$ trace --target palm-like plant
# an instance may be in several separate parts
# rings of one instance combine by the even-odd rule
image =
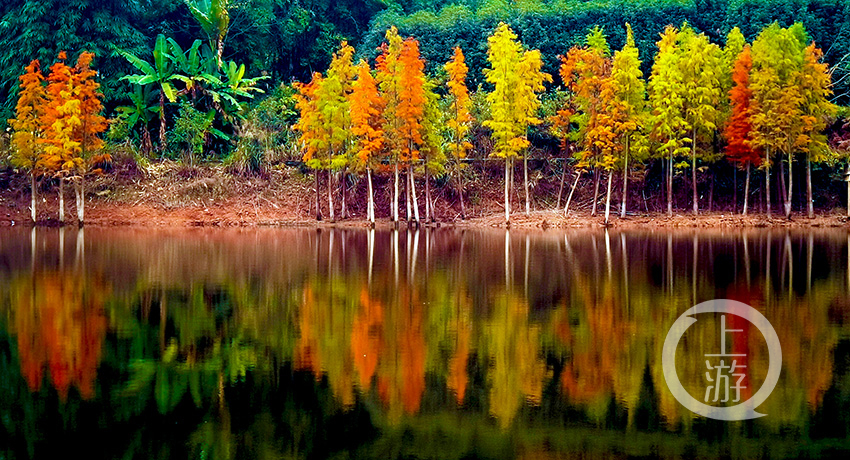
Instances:
[[[170,52],[169,44],[164,35],[160,34],[156,40],[152,55],[152,61],[148,62],[123,50],[116,50],[119,54],[129,61],[140,73],[123,77],[122,80],[141,86],[156,84],[159,88],[159,106],[160,128],[159,138],[161,151],[165,151],[165,134],[166,130],[165,107],[166,97],[169,102],[176,102],[176,91],[171,82],[175,76],[173,59]]]
[[[211,49],[215,50],[217,67],[221,68],[223,63],[222,58],[224,42],[226,36],[229,28],[230,20],[228,11],[229,5],[229,0],[183,0],[208,37]]]
[[[135,85],[133,93],[128,94],[132,105],[117,107],[116,110],[125,119],[127,126],[131,129],[140,123],[142,127],[141,134],[141,150],[145,155],[149,155],[152,149],[152,142],[148,126],[153,117],[160,112],[160,108],[157,103],[153,102],[153,94],[150,85],[143,86],[139,85]]]

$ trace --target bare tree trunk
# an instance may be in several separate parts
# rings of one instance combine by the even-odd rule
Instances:
[[[599,190],[600,174],[598,168],[594,166],[594,192],[592,205],[591,216],[595,216],[597,212],[598,188]]]
[[[345,166],[340,174],[341,200],[341,219],[345,220],[347,216],[347,208],[346,204],[347,200],[346,197],[347,193],[346,168]]]
[[[710,214],[713,210],[713,195],[715,183],[714,173],[709,165],[709,173],[710,179],[709,188],[708,207],[708,211]]]
[[[435,219],[431,207],[431,196],[429,174],[428,163],[427,165],[427,158],[424,165],[425,189],[426,198],[425,216],[426,222],[433,222]]]
[[[418,205],[418,201],[416,193],[415,184],[413,173],[413,167],[411,162],[408,166],[410,187],[412,195],[412,204],[416,222],[417,226],[420,224],[420,217]]]
[[[850,216],[850,180],[848,180],[847,185],[847,214],[849,218]],[[848,274],[850,274],[850,270],[848,270]]]
[[[166,146],[166,129],[165,108],[164,110],[165,102],[165,98],[164,91],[160,90],[159,100],[160,118],[160,129],[159,133],[160,143],[160,155],[164,154]]]
[[[75,189],[76,191],[76,204],[77,206],[78,224],[81,228],[84,224],[85,200],[85,181],[84,176],[81,176],[77,182]]]
[[[792,205],[793,174],[793,158],[791,152],[788,155],[788,186],[786,198],[785,203],[785,214],[786,218],[790,218]]]
[[[620,217],[625,219],[627,207],[627,194],[629,171],[629,162],[628,164],[630,149],[630,136],[626,136],[625,144],[626,144],[624,160],[623,179],[623,188],[622,192]]]
[[[320,206],[320,200],[321,202],[320,193],[320,188],[319,184],[320,178],[319,179],[320,171],[318,168],[314,170],[315,172],[315,181],[316,203],[316,220],[321,222],[322,216]]]
[[[368,218],[373,227],[375,223],[375,208],[373,188],[372,179],[372,174],[371,167],[367,167],[367,177],[368,199],[367,212]]]
[[[525,203],[525,211],[526,215],[530,215],[530,198],[529,193],[528,170],[528,151],[523,156],[524,178]]]
[[[606,196],[605,219],[605,224],[607,225],[609,221],[611,196],[612,184],[613,171],[609,171],[608,173],[607,196]]]
[[[34,225],[37,221],[37,185],[34,171],[31,171],[31,217]]]
[[[671,148],[669,151],[669,156],[667,176],[667,211],[668,217],[672,217],[672,193],[673,171],[673,151]]]
[[[394,160],[394,190],[393,197],[392,214],[393,222],[398,223],[399,219],[398,198],[399,200],[399,177],[398,162]]]
[[[576,177],[576,178],[573,184],[569,195],[564,208],[564,216],[566,217],[568,213],[568,211],[573,195],[578,183],[581,176],[581,171],[578,171]]]
[[[780,158],[778,158],[780,172],[779,170],[780,177],[779,186],[780,190],[779,191],[782,202],[781,212],[784,213],[784,210],[787,199],[787,192],[785,174],[785,165],[784,161]]]
[[[807,155],[806,162],[806,177],[807,209],[809,218],[814,218],[813,201],[812,189],[811,170],[811,160]]]
[[[64,225],[65,221],[65,216],[64,193],[64,177],[60,177],[58,194],[59,192],[59,222]]]
[[[770,177],[770,165],[769,161],[770,157],[770,150],[767,146],[765,156],[765,165],[766,163],[765,172],[765,191],[764,189],[766,208],[766,212],[767,216],[771,216],[771,200]]]
[[[504,194],[505,204],[504,202],[505,211],[506,225],[509,226],[510,224],[510,163],[510,159],[506,157],[505,160],[505,189]]]
[[[737,164],[733,170],[733,214],[737,212],[737,206],[738,202],[737,193]]]
[[[697,185],[696,154],[696,127],[693,128],[692,147],[692,188],[693,198],[692,196],[693,204],[693,212],[695,215],[700,213],[699,212]]]
[[[555,209],[557,211],[560,207],[560,203],[564,186],[566,173],[566,160],[562,166],[562,173],[560,181]]]
[[[405,185],[406,195],[406,221],[408,222],[408,226],[411,219],[412,212],[411,205],[411,191],[410,182],[411,184],[410,177],[410,168],[408,164],[406,175],[406,181]]]
[[[333,200],[333,190],[334,186],[333,182],[333,172],[328,168],[328,181],[327,186],[328,194],[329,210],[330,222],[335,222],[335,208]]]
[[[745,183],[743,210],[742,214],[747,215],[748,208],[749,190],[751,171],[751,164],[748,160],[747,165],[747,173]]]
[[[457,191],[461,209],[461,219],[465,220],[466,216],[465,215],[465,205],[463,195],[463,191],[461,165],[459,158],[457,161]]]

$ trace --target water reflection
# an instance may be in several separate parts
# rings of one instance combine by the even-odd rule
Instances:
[[[563,457],[601,458],[654,455],[667,458],[825,455],[847,449],[850,424],[850,236],[845,232],[804,233],[767,231],[656,233],[587,232],[559,233],[485,232],[426,228],[418,231],[302,230],[226,231],[71,230],[4,231],[0,236],[0,410],[6,458],[31,457],[57,448],[49,439],[99,439],[105,456],[291,457],[320,458],[342,454],[364,458]],[[668,326],[688,307],[712,298],[731,298],[753,305],[771,321],[783,346],[784,366],[778,387],[759,410],[769,417],[744,423],[714,423],[686,411],[665,388],[660,353]],[[687,337],[676,357],[684,386],[702,400],[706,350],[719,347],[714,319]],[[744,398],[765,379],[767,345],[748,323],[730,324],[744,331],[728,346],[751,357],[745,364],[752,370]]]

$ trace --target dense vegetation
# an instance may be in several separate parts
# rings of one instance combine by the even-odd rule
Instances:
[[[93,67],[99,70],[97,101],[111,120],[107,142],[138,150],[141,158],[172,157],[191,165],[202,159],[223,160],[235,171],[258,171],[284,160],[304,159],[310,168],[327,171],[328,218],[334,219],[338,202],[347,217],[345,192],[362,173],[368,184],[367,218],[374,220],[372,175],[393,171],[393,220],[399,220],[399,187],[406,191],[407,219],[420,221],[416,182],[425,187],[424,219],[433,219],[432,174],[463,211],[464,194],[475,187],[464,156],[505,158],[505,212],[509,221],[515,158],[522,160],[526,212],[535,198],[529,188],[528,158],[550,161],[541,173],[560,179],[556,208],[562,204],[569,169],[553,159],[567,158],[577,172],[592,171],[595,213],[600,179],[608,179],[608,218],[614,174],[625,173],[619,198],[621,216],[626,214],[630,181],[667,195],[667,211],[672,213],[674,178],[692,188],[691,204],[697,213],[702,198],[711,207],[716,179],[742,168],[747,182],[731,187],[747,209],[752,167],[760,167],[768,174],[756,185],[770,212],[771,194],[791,214],[794,176],[805,174],[807,193],[801,208],[813,214],[812,169],[820,186],[840,177],[849,138],[840,117],[850,92],[850,2],[842,0],[749,1],[745,0],[646,0],[630,1],[516,0],[400,1],[178,0],[114,2],[31,0],[4,3],[0,27],[6,46],[0,47],[0,104],[16,133],[29,129],[32,146],[18,138],[10,155],[35,178],[81,179],[109,157],[83,145],[75,174],[70,161],[50,167],[34,162],[56,117],[32,121],[41,97],[25,97],[23,73],[36,81],[34,62],[50,63],[62,51],[81,50],[95,54]],[[736,62],[752,42],[751,63]],[[316,215],[321,218],[318,172],[316,176]],[[85,144],[89,136],[77,128],[74,142]],[[520,70],[513,77],[495,69]],[[455,64],[447,64],[455,47]]]

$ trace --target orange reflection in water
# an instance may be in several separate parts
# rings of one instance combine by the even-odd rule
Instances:
[[[106,319],[102,306],[103,286],[99,283],[85,285],[80,278],[61,272],[41,272],[20,285],[17,291],[15,306],[15,325],[22,372],[31,391],[40,391],[45,369],[49,372],[50,380],[64,402],[67,398],[70,387],[75,386],[84,399],[91,399],[94,395],[94,385],[97,369],[100,362],[106,327]]]

